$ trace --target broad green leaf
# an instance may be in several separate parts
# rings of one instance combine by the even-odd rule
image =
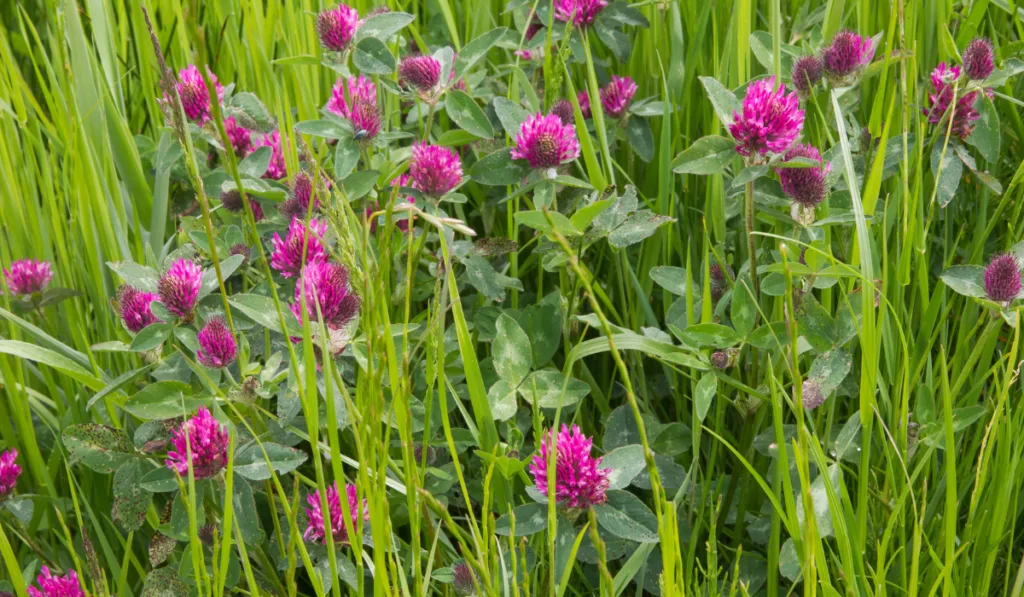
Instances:
[[[496,321],[496,336],[492,346],[492,356],[495,369],[501,378],[513,386],[518,386],[526,377],[530,370],[532,362],[530,341],[519,325],[511,316],[502,313]]]
[[[492,138],[494,133],[491,124],[486,115],[473,98],[463,91],[456,89],[452,89],[446,94],[446,106],[448,115],[457,125],[478,137],[485,138]]]
[[[125,531],[135,531],[142,527],[145,521],[145,516],[152,500],[152,494],[138,484],[141,477],[141,463],[134,461],[129,461],[116,470],[113,481],[114,502],[112,512],[112,517]]]
[[[742,339],[734,330],[720,324],[708,322],[694,325],[683,330],[681,340],[692,345],[703,346],[708,346],[716,348],[727,348],[739,343]]]
[[[495,186],[518,185],[529,172],[529,168],[523,162],[511,160],[511,148],[505,148],[494,152],[482,158],[471,167],[469,174],[472,179],[482,185]]]
[[[521,126],[530,116],[529,112],[517,103],[501,96],[496,96],[493,101],[494,110],[506,133],[513,137],[518,133]]]
[[[608,490],[618,490],[627,488],[632,481],[646,466],[642,444],[631,444],[616,449],[602,457],[599,468],[611,471],[608,478],[609,482]]]
[[[138,392],[121,406],[124,410],[137,417],[146,420],[168,419],[178,417],[195,412],[199,405],[211,402],[209,398],[201,399],[191,396],[191,387],[187,384],[177,381],[167,380],[153,383]]]
[[[472,254],[461,260],[466,269],[466,277],[473,286],[490,300],[501,303],[505,298],[506,288],[512,288],[522,291],[524,287],[520,280],[505,275],[495,270],[488,260],[478,255]]]
[[[704,87],[707,94],[713,105],[716,114],[723,125],[726,128],[733,123],[733,114],[742,111],[742,106],[740,101],[733,92],[726,88],[715,78],[702,75],[699,79]]]
[[[678,174],[685,174],[708,175],[722,173],[737,155],[736,150],[736,143],[731,139],[725,137],[712,135],[700,138],[675,158],[672,163],[672,171]]]
[[[395,57],[382,40],[374,37],[369,37],[359,41],[356,45],[352,57],[353,63],[361,72],[366,74],[387,75],[393,73],[397,65]]]
[[[389,11],[370,16],[362,20],[354,36],[354,40],[357,44],[363,40],[371,37],[386,42],[390,36],[412,23],[415,18],[412,14],[401,12],[393,12]]]
[[[607,501],[594,507],[599,525],[614,536],[624,539],[641,543],[655,543],[659,541],[657,519],[648,507],[633,494],[623,490],[611,490],[606,493]]]
[[[503,379],[498,379],[491,387],[488,391],[487,396],[491,409],[495,421],[504,421],[510,419],[515,415],[518,405],[516,395],[516,387]]]
[[[271,469],[280,475],[290,472],[306,461],[307,457],[306,453],[300,450],[271,442],[262,442],[262,450],[259,444],[254,443],[244,448],[235,456],[234,469],[235,473],[247,479],[255,481],[263,481],[271,478]],[[266,450],[266,458],[263,454]],[[267,459],[270,463],[268,468]]]
[[[982,298],[986,296],[984,288],[984,268],[980,266],[970,265],[957,265],[949,268],[940,275],[940,279],[953,290],[959,294],[966,296],[978,298]]]
[[[535,371],[527,377],[518,388],[519,392],[527,403],[533,404],[535,399],[538,406],[542,408],[551,408],[566,407],[581,401],[590,392],[590,388],[585,382],[572,378],[566,379],[562,373],[554,370]],[[563,384],[566,388],[563,393]]]
[[[513,509],[511,513],[503,515],[496,521],[494,531],[498,535],[507,536],[512,534],[511,521],[513,515],[515,519],[514,537],[528,536],[542,531],[547,528],[547,505],[540,503],[527,503]]]
[[[714,373],[708,372],[703,374],[695,389],[694,400],[694,406],[699,420],[704,421],[717,390],[717,378]]]
[[[498,27],[487,32],[466,43],[460,51],[454,61],[453,70],[457,76],[463,76],[467,75],[470,69],[480,60],[485,57],[488,51],[510,31],[504,27]]]
[[[64,429],[62,436],[64,445],[70,454],[72,463],[80,463],[97,472],[108,474],[135,460],[136,454],[135,448],[126,433],[122,430],[102,425],[88,423],[72,425]]]
[[[660,286],[671,293],[678,296],[685,296],[687,285],[687,273],[684,268],[672,266],[657,266],[652,268],[649,272],[650,277]]]
[[[931,170],[935,180],[935,199],[941,207],[945,207],[953,198],[959,185],[963,169],[963,165],[956,155],[953,144],[952,140],[943,155],[943,144],[941,140],[936,142],[931,155]]]

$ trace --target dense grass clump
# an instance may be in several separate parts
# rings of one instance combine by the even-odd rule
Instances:
[[[29,1],[0,5],[0,395],[0,597],[446,596],[689,595],[1020,595],[1024,586],[1024,413],[1020,381],[1024,163],[1021,85],[1024,11],[1012,2],[589,0],[360,0],[349,5],[307,1]]]

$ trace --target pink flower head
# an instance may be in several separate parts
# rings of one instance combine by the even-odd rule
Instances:
[[[360,102],[353,106],[350,119],[354,132],[356,140],[365,143],[375,138],[380,133],[380,117],[376,105],[368,103]]]
[[[730,132],[737,143],[736,151],[744,156],[751,156],[755,154],[765,155],[769,152],[782,153],[795,141],[802,128],[804,119],[804,111],[799,108],[799,101],[796,91],[786,96],[784,84],[775,89],[775,77],[753,81],[748,87],[742,106],[742,115],[734,111],[734,122],[729,127]]]
[[[399,82],[405,86],[413,88],[421,93],[432,92],[437,86],[440,81],[441,65],[437,59],[431,56],[421,55],[414,55],[404,58],[398,67]]]
[[[981,81],[988,78],[992,73],[995,67],[994,60],[994,51],[991,42],[985,38],[976,38],[969,43],[963,54],[963,60],[964,70],[970,80]]]
[[[557,116],[563,124],[567,125],[574,124],[574,111],[571,102],[565,99],[560,99],[552,106],[549,113]]]
[[[580,91],[577,95],[577,100],[582,114],[584,118],[590,118],[592,114],[589,95],[587,91]]]
[[[435,197],[441,197],[453,189],[461,182],[463,175],[461,161],[457,153],[452,149],[420,142],[413,146],[410,162],[409,172],[414,182],[414,186],[425,194]]]
[[[251,137],[251,131],[239,125],[234,117],[230,117],[224,120],[224,124],[226,132],[236,156],[243,157],[248,154],[252,144]]]
[[[178,428],[172,431],[171,441],[174,449],[169,451],[165,463],[167,467],[183,476],[188,474],[190,462],[188,457],[190,452],[194,478],[201,479],[212,477],[225,468],[228,457],[229,434],[205,406],[200,406],[195,416],[187,420]]]
[[[560,118],[555,115],[544,116],[539,112],[523,123],[515,139],[515,145],[511,153],[512,159],[526,159],[531,167],[537,169],[550,169],[574,160],[580,155],[580,145],[576,135],[574,126],[563,124]]]
[[[564,22],[570,22],[577,27],[583,27],[591,25],[594,22],[598,15],[608,4],[606,0],[554,0],[555,19]]]
[[[371,79],[359,74],[359,77],[350,77],[346,80],[339,78],[332,89],[332,96],[327,105],[327,110],[345,119],[351,119],[352,113],[350,106],[360,103],[366,103],[376,106],[377,94],[375,85]],[[349,98],[346,99],[346,92]]]
[[[861,36],[850,31],[843,31],[836,34],[830,45],[823,50],[822,57],[825,72],[835,84],[848,83],[851,77],[858,75],[862,69],[870,63],[875,53],[875,46],[870,38]]]
[[[806,208],[813,208],[823,201],[828,192],[825,179],[831,169],[831,163],[820,166],[788,168],[782,168],[778,170],[782,187],[785,194],[795,202]],[[818,150],[810,144],[802,144],[796,143],[785,153],[785,161],[789,162],[797,158],[808,158],[821,164],[821,158]]]
[[[272,240],[273,250],[270,266],[277,270],[286,278],[290,278],[300,273],[305,265],[325,260],[328,256],[323,244],[323,239],[327,229],[327,223],[314,218],[310,219],[308,241],[305,219],[293,216],[286,239],[282,239],[276,232]],[[303,252],[303,246],[307,248],[304,256]]]
[[[637,84],[629,77],[621,77],[613,75],[610,82],[607,86],[600,90],[600,97],[604,111],[612,118],[620,118],[624,115],[630,104],[638,88]]]
[[[158,298],[155,294],[143,291],[129,285],[122,285],[118,292],[118,304],[121,317],[127,329],[136,334],[149,325],[161,321],[151,312],[151,303]]]
[[[44,565],[41,569],[41,573],[37,578],[36,583],[38,587],[27,587],[27,592],[30,597],[84,597],[84,593],[81,587],[77,573],[73,570],[69,570],[65,576],[52,575],[49,567]]]
[[[392,187],[410,187],[411,183],[411,175],[407,172],[396,178],[391,180],[390,185]],[[406,213],[404,217],[396,222],[396,227],[405,232],[409,231],[411,214]],[[411,196],[405,196],[405,201],[410,204],[415,204],[415,197]]]
[[[808,55],[800,58],[794,63],[791,74],[793,85],[801,96],[808,96],[812,88],[818,84],[822,77],[824,65],[821,59],[815,55]]]
[[[52,279],[53,273],[49,262],[30,259],[24,259],[11,262],[10,268],[4,271],[8,287],[15,296],[26,296],[43,291]]]
[[[606,499],[605,493],[608,487],[611,470],[598,468],[602,459],[591,457],[592,439],[583,434],[575,424],[571,430],[564,424],[555,441],[556,458],[555,471],[555,497],[559,506],[568,509],[585,509],[591,506],[603,503]],[[550,452],[553,432],[549,430],[542,439],[539,452],[534,456],[530,468],[537,490],[542,494],[547,495],[548,491],[547,459]]]
[[[186,117],[191,121],[201,125],[210,119],[210,97],[208,89],[196,65],[191,65],[179,72],[179,80],[177,84],[177,89]],[[208,70],[208,74],[216,89],[219,102],[223,97],[223,88],[218,81],[216,76]]]
[[[214,318],[209,320],[198,334],[199,348],[197,352],[197,357],[200,363],[210,368],[221,368],[226,367],[234,361],[237,355],[237,348],[235,340],[229,328],[221,318]]]
[[[318,13],[316,23],[317,32],[322,46],[327,50],[335,52],[342,52],[348,48],[360,23],[357,10],[346,5],[340,4],[335,8]]]
[[[158,281],[158,293],[161,301],[170,312],[183,320],[190,321],[198,298],[202,283],[202,271],[198,264],[189,259],[183,258],[176,261]]]
[[[987,297],[991,300],[997,302],[1008,302],[1018,297],[1022,291],[1021,270],[1021,263],[1013,253],[1007,253],[994,257],[984,271],[984,287]]]
[[[0,454],[0,500],[11,494],[22,471],[20,467],[16,464],[18,453],[17,449],[13,448]]]
[[[347,269],[342,265],[328,261],[316,261],[306,265],[296,285],[295,292],[295,302],[291,305],[291,309],[296,318],[302,322],[302,299],[305,298],[306,313],[311,322],[317,322],[320,315],[330,330],[339,330],[348,325],[358,312],[360,304],[359,298],[348,285],[349,275]]]
[[[954,91],[954,82],[960,77],[961,71],[959,66],[948,67],[945,63],[940,63],[931,74],[931,81],[934,93],[929,94],[929,107],[923,110],[931,124],[939,125],[948,122],[945,118],[952,117],[951,134],[961,139],[966,139],[973,131],[975,122],[980,118],[980,114],[974,109],[974,104],[978,97],[978,92],[974,91],[964,94],[962,85]],[[955,106],[951,108],[955,94],[957,96]]]
[[[320,202],[314,192],[312,178],[304,171],[300,171],[295,177],[293,181],[289,198],[280,205],[279,209],[284,216],[291,218],[299,218],[304,220],[306,215],[309,210],[311,201],[313,211],[320,210]]]
[[[279,130],[276,130],[271,133],[263,136],[254,143],[255,147],[269,146],[272,150],[272,156],[267,169],[262,178],[267,178],[277,180],[284,178],[287,174],[281,139]]]
[[[253,214],[254,222],[258,222],[264,219],[264,213],[262,208],[259,202],[250,199],[250,208]]]
[[[349,538],[348,532],[345,522],[345,511],[341,505],[337,482],[325,489],[325,500],[328,506],[330,518],[330,529],[325,528],[325,522],[322,509],[320,492],[317,490],[307,495],[307,510],[308,524],[303,536],[305,540],[323,543],[329,532],[336,544],[349,544]],[[345,489],[348,502],[348,510],[353,531],[357,528],[360,516],[364,522],[369,521],[369,511],[365,498],[361,503],[358,498],[357,489],[354,484],[347,484]]]

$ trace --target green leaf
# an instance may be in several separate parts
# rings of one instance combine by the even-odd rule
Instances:
[[[148,491],[161,493],[165,492],[178,491],[177,479],[174,471],[162,465],[141,476],[139,483],[142,488]]]
[[[492,347],[492,356],[495,369],[501,378],[513,386],[518,386],[530,371],[532,360],[532,353],[529,339],[515,320],[503,312],[495,321],[496,335]]]
[[[107,262],[107,266],[111,269],[127,284],[139,289],[147,292],[156,293],[159,276],[155,269],[127,261],[121,262]]]
[[[131,346],[131,350],[137,352],[141,352],[153,350],[159,347],[170,335],[172,331],[172,325],[164,323],[155,323],[149,325],[141,330],[132,341]]]
[[[702,75],[699,79],[704,87],[709,98],[712,103],[716,114],[725,128],[728,128],[733,122],[733,113],[742,112],[742,106],[740,101],[733,92],[726,88],[715,78]]]
[[[102,389],[106,384],[74,361],[54,351],[25,342],[14,340],[0,340],[0,354],[7,354],[51,367],[94,390]]]
[[[226,115],[240,118],[240,124],[257,132],[265,134],[272,132],[277,126],[276,122],[266,107],[255,94],[247,92],[233,94],[230,101],[232,107],[237,108],[237,112],[226,110]]]
[[[562,332],[561,294],[556,290],[547,295],[538,303],[526,308],[518,319],[519,324],[530,339],[533,352],[533,368],[538,369],[550,362],[559,349]]]
[[[655,543],[659,541],[657,518],[646,505],[630,492],[619,490],[611,490],[606,493],[607,501],[594,507],[599,525],[614,536],[624,539],[641,543]]]
[[[149,371],[155,367],[155,364],[150,364],[136,369],[130,370],[122,374],[105,386],[105,387],[90,398],[87,404],[87,409],[91,408],[98,402],[114,392],[118,391],[134,380],[140,375]]]
[[[338,122],[330,120],[321,119],[304,121],[295,124],[293,129],[296,133],[303,134],[329,139],[340,139],[350,135],[349,131]],[[260,150],[269,150],[265,152],[267,165],[269,165],[271,154],[270,147],[263,146]],[[253,172],[252,176],[259,177],[266,171],[266,167],[261,170]]]
[[[975,127],[967,141],[974,146],[989,164],[995,164],[998,160],[1000,154],[1001,134],[999,116],[992,99],[982,92],[975,103],[978,110],[980,117],[975,123]]]
[[[507,134],[514,137],[519,131],[523,122],[524,122],[530,117],[530,113],[519,105],[519,104],[501,96],[496,96],[493,101],[494,110],[503,128]]]
[[[116,470],[113,481],[114,502],[112,512],[112,517],[125,531],[135,531],[142,527],[145,520],[146,513],[152,500],[152,494],[138,484],[141,477],[141,466],[139,462],[129,461]]]
[[[490,48],[505,36],[509,30],[504,27],[498,27],[483,34],[465,44],[458,54],[454,61],[453,70],[458,76],[463,76],[467,75],[470,69],[480,60],[485,57]]]
[[[632,43],[629,37],[621,31],[621,25],[609,19],[603,19],[599,17],[593,24],[594,31],[605,45],[610,49],[612,53],[619,62],[624,63],[628,62],[632,47]]]
[[[241,175],[255,178],[259,178],[266,172],[272,157],[272,148],[268,146],[261,146],[253,151],[242,160],[238,165],[238,170]]]
[[[218,289],[219,285],[216,269],[212,266],[203,270],[202,285],[200,298]],[[227,257],[220,262],[221,275],[222,279],[226,281],[241,265],[245,259],[244,255],[231,255]]]
[[[353,172],[358,164],[360,157],[360,150],[354,138],[350,136],[346,136],[339,139],[336,147],[333,173],[335,178],[340,179],[345,179]]]
[[[826,398],[836,390],[848,374],[852,368],[853,360],[849,353],[842,348],[837,347],[816,357],[807,375],[806,380],[817,384],[822,396]]]
[[[463,91],[456,89],[448,90],[446,101],[447,114],[457,125],[478,137],[485,138],[492,138],[494,133],[492,126],[486,115],[473,98]]]
[[[706,416],[717,390],[717,378],[714,373],[708,372],[703,374],[695,389],[694,400],[694,406],[699,420],[703,422]]]
[[[109,474],[126,464],[135,460],[136,454],[134,446],[124,431],[103,425],[87,423],[67,426],[62,433],[63,444],[71,456],[72,464],[80,462],[92,470],[100,473]]]
[[[672,163],[672,171],[679,174],[711,175],[723,172],[737,154],[735,142],[731,139],[720,136],[713,135],[700,138],[675,158]]]
[[[512,510],[511,514],[505,514],[496,521],[494,532],[499,535],[506,536],[512,534],[511,517],[515,516],[515,527],[513,536],[518,537],[528,536],[542,531],[547,528],[547,505],[540,503],[527,503]]]
[[[527,377],[518,388],[520,394],[526,402],[533,404],[535,399],[538,406],[551,409],[570,406],[579,402],[590,392],[590,388],[586,383],[574,378],[567,379],[561,372],[552,370],[535,371]],[[566,388],[563,394],[563,384]]]
[[[716,348],[727,348],[739,343],[743,339],[734,330],[723,325],[709,322],[690,326],[683,330],[681,340],[692,345],[705,346],[710,346]]]
[[[192,412],[201,404],[210,403],[210,398],[200,399],[191,396],[191,387],[187,384],[179,381],[165,380],[151,384],[137,393],[121,407],[126,411],[135,416],[145,420],[154,420],[176,418]]]
[[[734,328],[741,336],[746,337],[752,332],[755,319],[757,306],[754,301],[752,294],[752,284],[748,275],[743,274],[734,286],[732,294],[730,319]]]
[[[232,308],[236,308],[257,323],[273,331],[289,335],[301,335],[294,318],[287,310],[283,314],[287,329],[281,330],[277,311],[273,301],[270,297],[253,294],[236,294],[228,298]]]
[[[809,493],[811,497],[818,532],[821,537],[833,536],[834,532],[829,500],[825,485],[825,477],[820,473],[811,484]],[[832,487],[837,490],[837,497],[841,472],[838,465],[833,464],[827,471]],[[804,512],[803,495],[797,495],[796,506],[798,520],[801,527],[804,523]]]
[[[649,272],[650,277],[660,286],[669,292],[678,296],[685,296],[687,285],[687,273],[685,268],[670,266],[657,266],[652,268]]]
[[[943,143],[940,141],[935,143],[931,156],[931,167],[932,173],[935,178],[935,199],[941,207],[945,207],[953,198],[959,185],[963,167],[962,162],[957,158],[952,141],[943,156]]]
[[[953,290],[959,294],[966,296],[978,298],[982,298],[986,296],[984,288],[984,267],[973,265],[957,265],[949,268],[940,275],[940,279]]]
[[[254,443],[242,449],[235,457],[234,468],[235,473],[247,479],[255,481],[263,481],[271,478],[271,468],[279,474],[283,474],[293,471],[307,459],[307,455],[303,451],[271,442],[263,442],[261,450],[259,445]],[[266,449],[266,456],[270,462],[269,468],[262,449]]]
[[[264,537],[260,527],[258,512],[250,484],[242,479],[235,479],[233,485],[233,513],[244,544],[251,546],[258,546]]]
[[[177,570],[171,565],[151,571],[146,575],[141,595],[141,597],[187,597],[189,593],[188,588],[179,578]]]
[[[608,478],[609,482],[608,490],[618,490],[627,488],[632,481],[646,466],[642,444],[631,444],[618,448],[603,456],[599,468],[611,471]]]
[[[353,39],[357,44],[363,40],[371,37],[386,42],[390,36],[396,33],[411,23],[415,18],[412,14],[401,12],[385,12],[362,19]]]
[[[393,73],[397,65],[395,58],[384,42],[374,37],[369,37],[359,41],[356,45],[352,57],[354,65],[363,73],[368,74],[387,75]]]
[[[612,199],[603,199],[586,205],[577,210],[570,218],[570,222],[575,229],[582,231],[586,229],[596,217],[612,206]]]
[[[523,163],[511,159],[511,147],[507,147],[487,155],[475,163],[470,170],[470,177],[479,184],[492,186],[518,185],[529,172],[529,168]]]
[[[506,288],[512,288],[522,291],[524,288],[521,281],[500,273],[484,258],[474,253],[461,260],[466,268],[466,276],[470,284],[489,299],[496,302],[501,302],[505,299]]]
[[[632,149],[643,162],[650,163],[654,155],[654,138],[648,121],[643,118],[634,117],[629,119],[626,126],[627,138]]]
[[[547,215],[550,216],[551,222],[555,225],[553,226],[548,222],[548,218],[542,210],[533,210],[531,211],[522,211],[514,214],[514,220],[520,224],[542,232],[549,233],[553,230],[557,230],[564,235],[576,236],[582,233],[573,227],[570,220],[562,214],[558,212],[549,211]]]
[[[625,221],[608,235],[608,241],[613,247],[624,248],[640,242],[653,235],[660,226],[675,221],[675,219],[667,216],[657,214],[648,210],[641,210],[630,214]]]
[[[350,201],[356,200],[368,194],[374,187],[380,174],[377,170],[367,170],[365,171],[355,171],[339,182],[346,198]]]

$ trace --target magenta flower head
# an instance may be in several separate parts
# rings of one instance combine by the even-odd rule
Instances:
[[[196,263],[189,259],[183,258],[176,261],[158,281],[158,292],[161,302],[171,313],[185,321],[191,321],[202,283],[202,270]]]
[[[992,73],[995,67],[994,60],[994,51],[991,42],[985,38],[976,38],[969,43],[963,54],[963,62],[964,70],[970,80],[981,81],[988,78]]]
[[[818,162],[819,166],[784,168],[778,170],[782,187],[785,194],[796,203],[803,207],[812,209],[823,201],[828,192],[826,177],[831,169],[831,164],[821,165],[821,158],[818,150],[810,144],[804,144],[796,143],[785,153],[785,161],[790,162],[797,158],[806,158]]]
[[[984,271],[984,290],[989,299],[996,302],[1006,303],[1018,297],[1022,291],[1021,270],[1021,263],[1013,253],[1007,253],[994,257]]]
[[[531,168],[547,170],[554,169],[563,164],[575,160],[580,154],[580,145],[573,125],[565,125],[557,115],[544,115],[538,113],[525,120],[515,138],[515,145],[511,152],[512,159],[526,159]]]
[[[467,562],[464,560],[453,566],[453,583],[456,594],[462,597],[471,597],[476,591],[475,576]]]
[[[808,96],[813,88],[819,83],[822,77],[824,66],[823,62],[817,55],[808,55],[800,58],[793,64],[791,75],[793,85],[799,94],[804,97]]]
[[[19,452],[13,448],[0,454],[0,501],[11,494],[22,471],[20,467],[15,463]]]
[[[282,214],[289,218],[299,218],[304,220],[309,209],[312,200],[314,212],[320,209],[320,203],[314,192],[312,178],[304,171],[300,171],[295,177],[293,181],[289,198],[280,205],[279,209]]]
[[[41,573],[37,578],[37,587],[27,587],[27,592],[30,597],[84,597],[84,593],[81,587],[77,573],[73,570],[69,570],[65,576],[52,575],[49,567],[44,565],[41,569]]]
[[[270,266],[277,270],[286,278],[290,278],[300,273],[304,266],[327,259],[327,253],[322,241],[327,229],[327,223],[314,218],[310,218],[308,241],[305,219],[293,216],[286,239],[282,239],[276,232],[272,240],[273,250]],[[305,245],[306,251],[305,256],[302,251]]]
[[[243,157],[248,154],[252,144],[251,137],[251,131],[239,125],[234,117],[230,117],[224,120],[224,124],[226,132],[236,156]]]
[[[560,99],[552,106],[549,113],[557,116],[564,125],[569,125],[575,122],[573,105],[567,99]]]
[[[250,208],[253,214],[254,222],[258,222],[264,219],[264,213],[262,208],[259,202],[250,199]]]
[[[345,119],[350,119],[352,112],[350,105],[366,103],[376,106],[377,94],[375,85],[372,80],[362,75],[356,77],[350,77],[346,80],[339,78],[332,89],[332,96],[327,105],[327,110]]]
[[[575,424],[571,430],[564,424],[555,441],[556,458],[555,481],[555,498],[560,507],[571,510],[583,510],[591,506],[603,503],[606,499],[605,493],[609,484],[610,469],[600,469],[601,458],[593,458],[590,453],[592,448],[592,439],[585,436]],[[542,494],[547,495],[548,489],[547,462],[552,440],[553,430],[549,430],[542,440],[539,452],[534,457],[530,466],[530,471],[534,478],[536,489]]]
[[[272,156],[266,172],[263,174],[263,178],[268,178],[276,180],[284,178],[287,174],[281,139],[279,130],[276,130],[271,133],[263,136],[255,142],[254,147],[270,146],[272,150]]]
[[[973,108],[979,92],[975,91],[964,94],[962,86],[954,90],[954,82],[960,77],[961,71],[959,66],[948,67],[945,63],[940,63],[931,74],[931,81],[933,88],[933,93],[929,94],[929,107],[923,110],[931,124],[944,126],[948,123],[947,118],[952,117],[951,134],[961,139],[966,139],[973,131],[976,121],[980,118],[980,114]],[[955,107],[951,106],[956,95]]]
[[[734,123],[729,126],[730,133],[737,143],[736,151],[746,157],[784,152],[795,140],[803,128],[804,111],[800,109],[797,93],[786,95],[784,84],[775,89],[775,77],[753,81],[748,87],[742,106],[742,114],[733,112]]]
[[[834,84],[848,84],[872,61],[875,51],[875,46],[870,38],[864,37],[850,31],[843,31],[836,34],[830,45],[823,50],[822,57],[825,73]]]
[[[17,296],[27,296],[43,291],[51,280],[53,275],[50,263],[46,261],[38,261],[31,259],[13,261],[9,269],[4,270],[7,284],[12,293]]]
[[[307,510],[308,524],[303,536],[305,540],[324,543],[329,532],[336,544],[349,544],[349,538],[348,532],[345,522],[345,511],[342,507],[337,482],[325,489],[325,500],[328,506],[330,530],[326,528],[322,509],[320,492],[317,490],[307,495]],[[360,502],[355,484],[347,484],[345,488],[351,525],[354,532],[361,516],[364,522],[369,521],[369,511],[365,498]]]
[[[420,55],[412,55],[403,59],[398,67],[399,81],[403,86],[412,88],[419,92],[422,96],[433,93],[440,81],[441,65],[439,61],[432,56]]]
[[[179,72],[179,80],[177,84],[177,89],[186,117],[191,121],[201,125],[210,119],[210,97],[208,89],[196,65],[191,65]],[[223,97],[223,88],[218,81],[216,76],[208,70],[208,75],[215,86],[219,102]]]
[[[305,298],[306,314],[311,322],[318,322],[318,313],[331,331],[340,330],[346,327],[358,313],[360,304],[359,298],[348,285],[349,275],[347,269],[342,265],[328,261],[319,261],[306,264],[296,285],[295,294],[295,301],[291,306],[291,311],[301,323],[303,314],[301,301]]]
[[[221,318],[211,318],[198,334],[199,348],[197,352],[197,357],[200,363],[207,367],[214,368],[224,368],[231,364],[237,356],[237,348],[235,340],[229,328]]]
[[[414,187],[427,195],[434,197],[441,197],[453,189],[461,182],[463,175],[461,161],[458,154],[452,149],[420,142],[413,146],[410,162],[409,172],[414,182]]]
[[[225,468],[228,457],[229,434],[205,406],[200,406],[195,416],[187,420],[178,428],[172,431],[173,450],[169,451],[165,463],[167,467],[183,476],[188,474],[190,463],[195,479],[205,479],[213,476]],[[191,463],[189,457],[189,451],[191,455]]]
[[[336,8],[317,13],[316,27],[319,39],[324,49],[335,52],[342,52],[348,48],[359,25],[359,16],[357,10],[341,3]]]
[[[143,291],[129,285],[122,285],[118,291],[118,297],[117,301],[121,317],[127,329],[136,334],[149,325],[161,321],[151,312],[151,303],[158,298],[155,294]]]
[[[589,95],[587,91],[580,91],[577,95],[577,101],[580,107],[581,112],[584,118],[591,118],[592,113]]]
[[[638,88],[637,84],[629,77],[621,77],[613,75],[609,84],[600,90],[600,96],[603,108],[606,114],[613,118],[621,118],[626,112]]]
[[[568,23],[570,22],[577,27],[585,27],[590,25],[594,22],[598,15],[609,3],[605,0],[554,0],[555,18],[560,21]]]

